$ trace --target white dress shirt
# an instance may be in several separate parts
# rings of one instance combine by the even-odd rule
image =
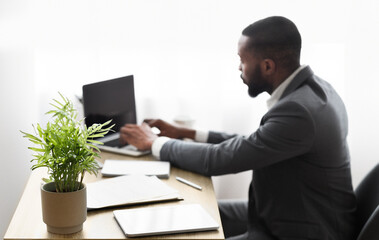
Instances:
[[[299,72],[306,67],[308,66],[306,65],[302,65],[297,69],[284,81],[275,89],[271,95],[271,96],[266,102],[268,109],[270,109],[278,102],[281,97],[283,93],[287,87],[292,81]]]

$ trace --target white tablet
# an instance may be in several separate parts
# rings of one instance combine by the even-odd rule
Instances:
[[[192,232],[212,230],[216,230],[219,228],[219,224],[205,211],[201,205],[197,204],[180,204],[171,206],[151,207],[113,211],[115,217],[118,223],[127,237],[135,237],[153,235],[171,234],[175,233]]]

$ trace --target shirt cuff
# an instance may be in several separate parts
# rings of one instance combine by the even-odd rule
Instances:
[[[209,132],[208,131],[196,130],[195,137],[195,139],[194,139],[196,142],[207,143],[208,138],[209,134]]]
[[[172,139],[167,137],[161,136],[163,137],[159,137],[153,142],[152,147],[152,154],[155,158],[160,159],[160,153],[161,149],[166,142]]]

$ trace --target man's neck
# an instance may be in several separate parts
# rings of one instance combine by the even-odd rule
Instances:
[[[300,66],[296,69],[288,76],[281,83],[281,84],[276,87],[274,91],[270,94],[271,96],[267,101],[267,105],[269,109],[276,104],[276,103],[281,97],[283,93],[287,87],[292,81],[300,71],[306,67],[306,65],[302,65],[304,66]]]
[[[278,71],[277,76],[276,74],[275,79],[273,82],[273,86],[270,93],[269,92],[270,96],[277,88],[281,84],[294,72],[300,67],[300,64],[294,67],[289,69],[279,68]]]

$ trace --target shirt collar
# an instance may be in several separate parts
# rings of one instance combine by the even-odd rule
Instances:
[[[273,91],[270,98],[269,98],[266,103],[269,110],[270,109],[278,102],[282,95],[284,91],[287,87],[292,81],[299,72],[306,67],[308,66],[306,65],[302,65],[297,69]]]

